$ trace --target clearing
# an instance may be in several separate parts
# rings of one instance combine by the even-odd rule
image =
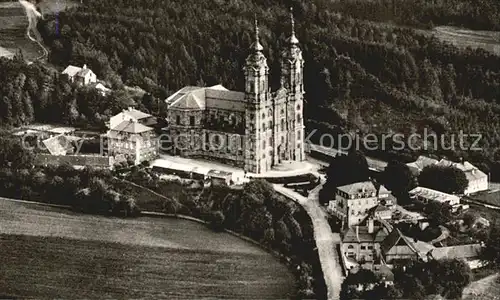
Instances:
[[[123,219],[77,214],[65,210],[40,206],[36,204],[18,203],[0,199],[0,276],[1,297],[32,298],[80,298],[101,299],[105,298],[196,299],[200,298],[233,299],[277,299],[290,298],[296,290],[294,278],[285,265],[261,249],[240,239],[225,233],[214,233],[204,226],[190,221],[174,219],[154,218]]]
[[[29,39],[26,35],[26,31],[28,27],[28,20],[23,7],[17,0],[10,2],[0,2],[0,57],[5,56],[12,57],[17,50],[21,49],[26,60],[32,61],[41,56],[43,52],[41,48],[34,42]],[[45,15],[57,12],[77,5],[76,2],[68,0],[43,0],[38,6],[42,13]]]
[[[494,53],[500,56],[500,32],[492,31],[479,31],[471,30],[448,26],[439,26],[434,28],[432,32],[436,37],[443,41],[451,43],[460,48],[472,47],[472,49],[477,48],[483,48],[483,49]]]

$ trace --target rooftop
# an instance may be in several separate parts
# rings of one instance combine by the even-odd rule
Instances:
[[[476,258],[479,254],[481,250],[481,244],[470,244],[468,245],[459,245],[455,246],[445,247],[436,248],[430,251],[429,254],[432,258],[437,259],[465,259]]]
[[[235,91],[231,91],[220,85],[216,85],[211,87],[200,87],[188,86],[183,88],[172,95],[165,100],[166,104],[171,108],[182,109],[194,109],[203,110],[206,108],[210,108],[223,109],[237,111],[245,111],[244,93]]]
[[[419,156],[416,161],[407,164],[407,165],[410,169],[410,170],[419,172],[421,171],[426,167],[438,163],[438,160],[434,159],[424,156]]]
[[[487,176],[486,174],[470,163],[466,161],[461,163],[459,162],[453,162],[445,159],[441,159],[437,164],[438,166],[449,167],[454,167],[464,172],[468,181],[472,181],[477,179],[486,178]]]
[[[354,243],[371,242],[380,243],[386,238],[389,233],[385,227],[381,226],[373,226],[373,232],[369,233],[367,226],[358,226],[357,229],[354,227],[347,229],[344,233],[342,239],[342,243]]]
[[[55,155],[64,155],[68,152],[73,149],[72,140],[74,139],[68,139],[65,135],[61,134],[56,136],[43,140],[43,143],[50,154]]]
[[[431,189],[423,187],[416,187],[409,192],[410,196],[416,196],[421,197],[425,199],[430,200],[441,202],[441,203],[450,201],[452,202],[456,202],[460,200],[459,196],[449,194]]]
[[[377,190],[371,181],[367,181],[363,182],[359,182],[351,184],[338,187],[337,189],[349,195],[357,195],[361,193],[366,194],[372,194],[372,192],[375,196],[377,192]]]
[[[136,134],[151,131],[154,129],[152,128],[139,123],[132,120],[125,120],[113,128],[111,128],[111,131],[115,131],[122,132],[132,133]]]

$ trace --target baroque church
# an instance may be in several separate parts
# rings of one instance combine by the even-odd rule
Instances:
[[[262,52],[263,48],[259,40],[259,27],[255,20],[255,37],[244,66],[245,84],[244,92],[231,91],[220,85],[209,87],[199,87],[187,86],[178,91],[165,100],[168,106],[167,115],[169,124],[164,130],[168,137],[168,149],[171,154],[187,157],[212,159],[239,167],[248,172],[259,174],[269,171],[276,165],[288,161],[305,161],[304,142],[303,98],[304,93],[303,80],[303,72],[304,62],[298,40],[295,34],[294,19],[291,13],[291,33],[281,54],[281,87],[272,93],[269,86],[269,69],[266,58]]]

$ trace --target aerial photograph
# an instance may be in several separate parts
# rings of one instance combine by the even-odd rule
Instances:
[[[196,299],[439,300],[500,300],[500,0],[0,0],[0,299]]]

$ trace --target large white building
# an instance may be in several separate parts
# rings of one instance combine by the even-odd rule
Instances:
[[[338,187],[336,192],[335,199],[329,202],[328,211],[342,220],[349,227],[359,224],[365,220],[369,215],[372,209],[378,206],[383,199],[390,199],[390,192],[382,185],[378,190],[371,181],[365,181]]]
[[[464,192],[465,195],[467,195],[490,189],[489,188],[489,182],[488,175],[483,172],[473,165],[466,161],[462,163],[453,162],[448,160],[442,159],[435,165],[446,167],[454,167],[464,172],[468,181],[468,185]]]

